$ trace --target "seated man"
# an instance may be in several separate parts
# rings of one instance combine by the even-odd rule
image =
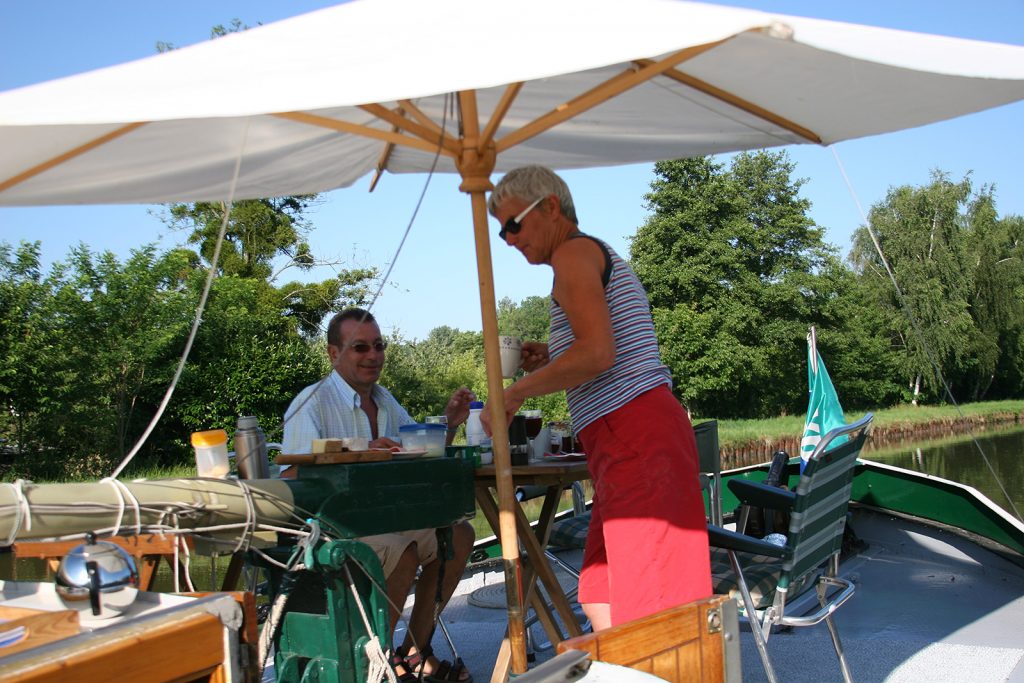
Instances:
[[[400,426],[415,422],[387,390],[377,384],[385,358],[386,343],[374,318],[367,310],[349,308],[335,315],[329,323],[327,335],[327,351],[334,370],[326,380],[306,388],[294,399],[285,415],[284,453],[311,453],[313,439],[356,437],[368,439],[370,448],[388,448],[400,445],[394,438],[398,436]],[[415,600],[403,646],[397,650],[393,662],[399,677],[422,672],[427,680],[471,681],[471,676],[465,670],[440,661],[432,655],[433,613],[442,561],[437,558],[437,542],[434,528],[365,537],[358,539],[374,549],[383,566],[388,597],[392,605],[389,622],[391,638],[407,596],[416,578],[417,569],[423,567],[416,586]],[[444,563],[441,603],[447,603],[460,579],[474,542],[474,530],[467,521],[453,525],[453,558]],[[448,426],[447,443],[451,442],[453,430],[467,418],[473,394],[465,387],[453,393],[445,408]]]

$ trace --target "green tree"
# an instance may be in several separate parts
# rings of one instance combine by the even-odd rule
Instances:
[[[266,432],[273,434],[280,424],[287,402],[304,386],[315,380],[324,364],[309,342],[299,336],[297,322],[283,314],[278,292],[266,282],[257,279],[227,276],[215,280],[189,360],[176,393],[171,415],[184,426],[183,437],[191,431],[222,427],[233,431],[236,416],[246,414],[257,415]],[[205,273],[198,269],[191,275],[190,286],[196,297],[204,283]]]
[[[474,390],[483,401],[486,397],[486,374],[484,368],[481,333],[461,331],[447,326],[432,329],[426,339],[409,343],[395,336],[390,340],[385,365],[380,382],[391,391],[414,419],[421,421],[428,415],[441,415],[450,396],[456,389],[464,386]]]
[[[1007,306],[1005,313],[1005,324],[999,324],[1001,354],[988,393],[981,394],[990,398],[1015,398],[1024,395],[1024,217],[1010,216],[999,221],[999,234],[1000,256],[992,264],[995,279],[1004,282],[1001,294]],[[998,297],[1000,293],[997,288],[993,295]]]
[[[413,418],[421,421],[428,415],[441,414],[452,391],[464,386],[474,391],[479,400],[486,401],[488,397],[482,333],[459,330],[448,326],[441,326],[431,330],[425,340],[412,342],[404,340],[397,334],[390,338],[386,361],[380,381],[409,412]],[[547,339],[547,297],[529,297],[518,305],[505,298],[499,305],[499,328],[504,333],[515,334],[528,339]],[[527,399],[522,409],[540,409],[547,420],[567,420],[568,414],[564,391],[549,395]]]
[[[809,325],[821,323],[824,303],[834,298],[836,283],[820,271],[840,268],[834,249],[823,241],[823,231],[807,214],[811,204],[799,194],[803,181],[790,178],[795,168],[783,151],[735,155],[728,168],[706,157],[656,163],[651,190],[645,197],[652,214],[638,230],[630,246],[631,264],[649,294],[664,362],[672,369],[677,396],[697,415],[723,417],[756,417],[803,411],[806,407],[806,336]]]
[[[19,452],[39,449],[39,427],[46,421],[42,416],[51,399],[53,384],[51,379],[58,354],[53,351],[59,341],[58,318],[54,309],[54,280],[43,276],[40,261],[40,242],[22,243],[16,251],[8,243],[0,243],[0,333],[0,397],[3,409],[0,413],[0,429],[6,448]]]
[[[517,304],[507,297],[500,300],[498,304],[497,317],[500,334],[516,336],[524,340],[546,342],[548,338],[550,322],[550,296],[530,296]]]
[[[885,200],[870,209],[868,220],[895,278],[902,300],[892,282],[866,228],[855,231],[851,258],[884,315],[884,321],[900,360],[901,371],[912,402],[917,403],[922,397],[928,400],[945,400],[941,377],[956,374],[986,354],[984,339],[979,336],[971,315],[971,296],[974,275],[968,254],[967,239],[970,229],[965,211],[971,201],[971,184],[968,177],[955,184],[942,172],[935,172],[931,183],[922,189],[905,186],[890,189]],[[982,360],[983,365],[991,366],[990,360]]]
[[[151,245],[134,251],[123,264],[109,251],[95,256],[83,245],[72,251],[71,262],[73,277],[59,294],[69,333],[75,338],[66,351],[68,365],[80,374],[77,396],[69,397],[74,407],[70,410],[80,414],[90,424],[108,423],[113,430],[113,443],[102,437],[93,445],[96,451],[121,457],[126,453],[151,417],[151,411],[137,409],[155,406],[172,376],[173,362],[179,355],[194,306],[194,298],[185,290],[182,274],[188,270],[193,255],[178,249],[159,256]]]
[[[217,265],[220,274],[271,281],[274,274],[274,261],[281,255],[291,264],[304,269],[312,267],[315,263],[305,236],[309,230],[309,222],[303,215],[316,200],[317,195],[302,195],[265,199],[240,200],[232,205]],[[187,243],[197,245],[200,254],[207,264],[211,264],[217,244],[217,238],[225,220],[226,205],[222,203],[200,202],[192,204],[175,204],[170,206],[168,224],[171,228],[188,231]]]
[[[330,266],[338,272],[334,277],[318,282],[289,281],[276,289],[277,305],[284,308],[285,314],[295,319],[300,331],[309,336],[314,336],[327,315],[347,305],[364,305],[369,297],[369,282],[378,275],[376,268],[341,269],[341,264],[324,262],[315,258],[306,239],[311,226],[305,214],[317,201],[316,194],[265,199],[242,200],[232,205],[216,267],[219,275],[265,282],[273,286],[282,274],[294,267],[306,273],[316,266]],[[166,223],[173,229],[188,231],[188,243],[197,245],[204,262],[209,265],[216,252],[218,237],[225,220],[226,204],[201,202],[171,205]]]
[[[5,277],[0,289],[0,313],[4,322],[0,345],[5,361],[0,377],[0,397],[7,409],[0,419],[0,435],[20,454],[17,473],[38,478],[78,478],[105,475],[132,448],[156,413],[178,366],[208,274],[199,254],[183,248],[159,255],[151,245],[134,251],[122,265],[112,253],[94,254],[83,244],[44,276],[39,265],[39,244],[23,245],[16,253],[6,244],[0,245],[0,267]],[[191,458],[187,435],[193,430],[223,427],[232,432],[237,415],[255,414],[270,436],[279,435],[284,409],[296,392],[326,373],[326,358],[317,336],[322,318],[335,309],[364,301],[372,269],[344,270],[333,279],[314,284],[290,283],[279,289],[260,275],[274,275],[266,267],[244,267],[215,279],[190,356],[172,398],[134,465],[170,464]],[[251,215],[259,216],[258,225],[269,230],[278,223],[267,220],[259,202],[260,211],[233,215],[237,232],[253,236],[249,243],[270,243],[243,222]],[[236,260],[250,264],[269,264],[270,250],[261,248],[259,258]]]
[[[904,395],[897,355],[893,353],[889,336],[886,331],[884,313],[875,306],[870,293],[856,274],[842,263],[832,259],[819,271],[824,287],[812,293],[816,318],[818,348],[825,362],[847,416],[900,403]]]
[[[973,272],[973,285],[968,296],[971,314],[975,325],[970,341],[969,360],[954,379],[957,392],[969,401],[983,400],[992,393],[999,398],[1009,398],[1021,395],[1024,385],[1020,369],[1024,358],[1021,345],[1024,333],[1024,220],[1014,217],[1001,220],[997,217],[993,190],[986,186],[970,204],[966,214],[970,235],[967,242],[968,266]]]
[[[5,365],[19,368],[20,380],[3,386],[4,400],[15,423],[6,425],[5,436],[15,444],[30,474],[41,473],[56,477],[103,475],[128,450],[144,427],[171,376],[171,362],[182,345],[195,302],[183,288],[182,273],[188,271],[190,254],[178,250],[159,257],[151,246],[135,250],[123,265],[110,252],[95,255],[83,245],[73,249],[67,262],[55,264],[49,276],[42,278],[38,268],[38,245],[23,245],[15,259],[4,258],[3,319],[16,332],[5,340]],[[149,454],[160,449],[151,445]]]

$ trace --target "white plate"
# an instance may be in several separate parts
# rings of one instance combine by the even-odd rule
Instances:
[[[586,453],[573,452],[571,453],[561,453],[557,454],[545,453],[543,457],[543,461],[560,461],[569,462],[586,460]]]
[[[392,451],[392,460],[402,460],[413,459],[421,457],[427,453],[426,448],[421,450]]]
[[[15,644],[27,637],[28,633],[25,626],[17,626],[5,631],[0,632],[0,647],[4,647]]]

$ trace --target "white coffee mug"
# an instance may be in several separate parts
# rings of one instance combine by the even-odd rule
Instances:
[[[503,378],[512,378],[520,367],[522,363],[521,352],[522,347],[521,340],[517,337],[504,335],[498,337],[499,341],[500,358]]]

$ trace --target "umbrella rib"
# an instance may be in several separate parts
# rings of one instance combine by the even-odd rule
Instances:
[[[428,116],[414,103],[410,100],[404,99],[397,102],[406,113],[410,114],[421,124],[436,133],[439,137],[444,134],[441,127]]]
[[[303,112],[292,111],[294,112],[280,112],[273,114],[273,116],[297,122],[363,136],[410,147],[432,153],[436,153],[439,145],[429,143],[428,141],[387,130],[382,130],[363,125]],[[455,156],[454,152],[442,148],[441,153],[447,156]]]
[[[389,160],[395,145],[391,142],[386,142],[377,163],[374,175],[370,183],[368,191],[373,192],[383,173]],[[397,126],[392,127],[393,132],[397,132]]]
[[[418,121],[422,128],[418,129],[420,137],[432,137],[440,145],[442,140],[447,139],[442,128],[432,120],[410,100],[398,100],[399,105],[394,111],[398,119],[392,122],[392,131],[398,133],[404,127],[410,128],[410,132],[417,132],[417,130],[412,130],[405,115],[410,114]],[[369,192],[373,191],[381,178],[395,146],[394,142],[387,142],[378,161],[374,176],[370,183]],[[360,107],[377,117],[381,112],[369,105]],[[390,111],[381,108],[384,113]]]
[[[490,118],[481,136],[478,148],[483,151],[491,143],[497,130],[511,106],[513,102],[518,95],[523,86],[523,81],[511,84],[506,88]]]
[[[126,134],[148,123],[147,121],[130,123],[48,160],[10,178],[0,183],[0,193],[8,189],[67,161]]]
[[[647,65],[622,72],[516,130],[497,141],[496,148],[499,153],[548,130],[559,124],[601,104],[630,89],[649,81],[654,77],[680,64],[722,44],[736,36],[732,36],[707,44],[688,47],[658,61],[651,61]]]
[[[368,191],[372,193],[381,178],[392,153],[395,144],[389,142],[385,144],[385,146],[379,159],[372,179],[369,186]]]
[[[403,130],[421,138],[433,145],[432,150],[440,146],[454,154],[458,151],[457,142],[445,136],[441,132],[419,124],[407,118],[401,113],[401,109],[393,111],[377,103],[373,104],[359,105],[359,108],[381,119],[390,123],[399,131]]]
[[[673,68],[664,72],[663,75],[681,84],[685,85],[742,110],[757,117],[779,126],[815,144],[822,144],[821,138],[812,131],[788,119],[693,76]],[[637,65],[644,66],[653,64],[652,60],[636,60]]]

